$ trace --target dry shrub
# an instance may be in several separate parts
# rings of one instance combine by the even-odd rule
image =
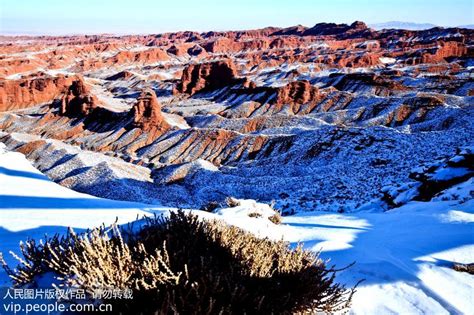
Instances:
[[[233,197],[227,197],[225,200],[226,205],[231,208],[235,207],[240,206],[240,201],[237,199]]]
[[[282,223],[282,219],[281,215],[277,212],[274,212],[276,213],[268,217],[268,220],[277,225],[281,224]],[[249,217],[254,218],[261,218],[262,216],[263,215],[257,212],[252,212],[248,214]]]
[[[217,209],[222,205],[216,201],[211,201],[206,204],[207,205],[202,206],[200,210],[202,210],[208,212],[212,212]]]
[[[177,283],[182,273],[173,273],[168,266],[168,256],[165,246],[159,246],[148,253],[140,242],[131,247],[123,241],[120,231],[115,227],[108,233],[101,229],[96,229],[87,234],[80,237],[75,236],[76,240],[73,247],[63,248],[54,248],[48,247],[52,257],[47,263],[51,269],[65,276],[65,284],[85,288],[92,292],[94,289],[109,288],[133,288],[138,290],[143,289],[155,288],[164,283]]]
[[[470,274],[474,274],[474,263],[466,264],[458,263],[454,263],[453,265],[453,269],[460,272],[466,272]]]
[[[151,287],[157,288],[156,283],[177,283],[181,273],[172,273],[168,266],[168,256],[164,244],[151,252],[146,252],[143,244],[136,242],[133,247],[123,241],[122,236],[117,227],[113,225],[112,229],[98,228],[79,236],[70,229],[64,238],[56,235],[38,243],[34,240],[29,240],[19,245],[24,259],[13,253],[12,254],[20,263],[14,272],[3,262],[5,269],[12,279],[15,285],[35,284],[37,276],[50,272],[56,273],[63,282],[62,285],[85,288],[92,293],[95,289],[108,288],[124,288],[147,289]]]
[[[277,225],[278,225],[282,223],[282,219],[281,215],[277,212],[275,214],[269,217],[268,216],[268,220],[269,220],[273,223]]]
[[[20,262],[15,271],[11,270],[7,265],[3,259],[3,257],[0,257],[0,261],[3,263],[3,267],[12,280],[15,285],[20,285],[32,283],[35,281],[35,277],[50,271],[49,262],[53,260],[53,256],[50,250],[52,248],[65,248],[74,247],[75,240],[77,236],[70,229],[65,237],[60,237],[56,235],[52,237],[46,237],[44,241],[40,240],[38,243],[33,239],[29,239],[24,242],[20,242],[20,250],[23,257],[22,258],[14,253],[9,253]]]
[[[114,300],[114,310],[124,313],[147,314],[240,314],[249,313],[270,314],[311,313],[320,311],[331,312],[348,308],[353,292],[334,282],[336,270],[328,267],[312,252],[303,250],[301,246],[291,249],[287,243],[261,239],[236,227],[226,225],[218,221],[203,221],[192,215],[180,211],[167,218],[148,219],[145,225],[125,243],[118,229],[108,230],[98,229],[81,236],[70,233],[64,238],[47,239],[44,245],[29,241],[21,248],[25,259],[17,271],[7,270],[17,284],[33,283],[35,276],[51,271],[59,274],[65,284],[83,288],[90,292],[97,288],[133,288],[134,300]]]

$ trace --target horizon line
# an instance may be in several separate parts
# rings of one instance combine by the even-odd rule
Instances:
[[[233,32],[264,29],[269,28],[276,28],[283,29],[295,26],[301,26],[309,28],[319,24],[327,23],[330,24],[344,24],[349,25],[353,23],[322,22],[318,22],[312,26],[308,26],[301,24],[296,24],[288,26],[278,26],[270,25],[262,27],[250,28],[222,29],[194,30],[188,29],[153,32],[106,32],[108,31],[93,33],[95,32],[88,33],[73,32],[67,33],[36,33],[33,31],[22,31],[17,33],[14,31],[10,31],[4,32],[0,30],[0,36],[5,37],[61,37],[84,36],[140,36],[153,35],[168,34],[186,32],[192,32],[201,34],[208,32]],[[473,26],[474,24],[458,25],[439,25],[427,22],[420,22],[398,21],[392,20],[394,21],[388,21],[372,23],[363,22],[370,28],[375,25],[394,23],[402,23],[418,25],[433,25],[433,27],[450,28],[464,28],[467,26]],[[359,21],[364,22],[356,19],[354,22]],[[395,28],[399,30],[404,28]]]

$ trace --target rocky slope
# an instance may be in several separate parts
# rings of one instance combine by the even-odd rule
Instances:
[[[302,210],[352,211],[375,199],[386,200],[390,208],[394,203],[387,195],[391,188],[413,181],[412,169],[452,155],[455,149],[473,146],[474,84],[472,70],[474,66],[474,31],[460,28],[436,28],[418,31],[393,29],[377,31],[358,21],[350,25],[321,23],[312,27],[268,28],[257,30],[201,33],[189,32],[126,36],[4,37],[0,41],[0,138],[10,149],[24,153],[38,169],[62,185],[101,197],[183,206],[204,207],[211,202],[221,202],[228,196],[256,199],[266,202],[274,201],[279,209],[287,213]],[[425,196],[428,183],[423,182],[417,185]],[[389,195],[395,200],[400,192]]]

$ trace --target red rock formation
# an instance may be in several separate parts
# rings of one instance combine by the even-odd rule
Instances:
[[[380,57],[382,57],[382,53],[364,52],[357,55],[350,53],[343,55],[338,56],[334,61],[336,66],[341,67],[351,67],[355,68],[362,67],[368,67],[378,65],[380,64]]]
[[[431,51],[424,53],[421,57],[421,63],[433,63],[442,62],[446,61],[445,58],[454,57],[461,57],[467,54],[467,48],[465,44],[453,41],[447,42],[440,42],[436,48]]]
[[[309,81],[306,80],[302,81],[296,81],[290,83],[285,86],[278,89],[277,96],[274,103],[279,105],[286,104],[304,104],[309,102],[318,98],[319,94],[318,88],[311,85]]]
[[[175,55],[179,57],[179,56],[183,56],[186,55],[187,51],[186,48],[181,45],[173,45],[165,51],[167,52],[167,53]]]
[[[33,76],[17,80],[6,80],[0,79],[0,111],[5,111],[24,108],[44,103],[49,103],[60,96],[67,88],[76,77],[68,77],[61,75],[54,77],[40,73]]]
[[[390,126],[400,126],[406,123],[409,118],[411,118],[415,121],[423,121],[425,116],[431,111],[435,109],[444,105],[445,101],[444,97],[440,95],[435,95],[423,93],[419,93],[414,97],[412,97],[405,100],[404,103],[397,107],[386,117],[385,121],[385,125]]]
[[[111,59],[119,63],[131,62],[152,63],[160,61],[165,61],[170,59],[166,52],[159,48],[153,48],[151,49],[136,52],[130,51],[124,51],[120,52]]]
[[[311,85],[309,81],[306,80],[302,81],[295,81],[288,84],[282,87],[277,88],[276,96],[272,102],[272,112],[277,112],[283,109],[284,106],[288,105],[291,112],[295,114],[302,110],[302,105],[308,105],[305,109],[306,112],[310,112],[317,104],[321,100],[321,96],[318,88]]]
[[[240,49],[240,45],[235,41],[231,39],[225,37],[222,37],[215,39],[204,44],[203,47],[207,52],[213,53],[217,53],[233,51],[239,51]]]
[[[95,96],[91,95],[85,84],[82,80],[77,80],[72,82],[66,94],[63,96],[60,110],[60,114],[73,117],[76,116],[85,116],[89,114],[97,107],[98,101]]]
[[[203,45],[204,49],[208,52],[213,53],[238,52],[248,50],[263,50],[268,48],[270,44],[270,40],[265,38],[251,39],[243,41],[238,41],[225,37],[219,37],[219,38],[212,40],[208,42]]]
[[[304,26],[300,25],[290,27],[281,29],[271,34],[274,36],[289,35],[302,35],[308,28]]]
[[[336,82],[333,86],[341,91],[347,91],[362,85],[373,88],[374,94],[381,96],[386,96],[390,95],[394,92],[399,91],[409,90],[409,88],[405,86],[401,83],[384,76],[376,74],[372,72],[366,73],[350,73],[346,74],[336,73],[329,76],[331,78],[337,78]]]
[[[221,129],[187,129],[179,136],[175,134],[170,136],[169,143],[177,153],[166,158],[166,163],[178,164],[193,161],[199,158],[203,158],[217,166],[234,161],[251,160],[260,152],[262,148],[268,141],[268,137],[264,135],[242,135],[237,132]]]
[[[116,74],[106,78],[106,80],[112,80],[110,81],[121,80],[127,80],[131,78],[135,77],[135,76],[132,72],[124,70],[117,73]]]
[[[307,45],[307,38],[303,37],[295,36],[286,36],[284,37],[278,37],[272,40],[269,45],[269,48],[274,49],[278,49],[290,47],[292,48],[296,48],[301,47]]]
[[[215,89],[230,85],[239,82],[236,76],[236,68],[234,63],[230,60],[223,60],[214,62],[188,65],[183,71],[181,80],[174,90],[174,93],[180,93],[195,94],[196,92]]]
[[[190,56],[206,56],[207,54],[205,50],[200,46],[196,44],[188,49],[187,52]]]
[[[160,48],[154,48],[140,51],[122,50],[117,53],[113,56],[103,59],[85,59],[78,62],[76,66],[78,71],[84,71],[100,69],[106,67],[124,64],[143,64],[154,63],[162,61],[166,61],[170,59],[170,57],[165,51]]]
[[[185,32],[180,32],[166,33],[160,34],[153,36],[152,42],[147,43],[151,46],[156,46],[164,43],[165,42],[173,41],[174,42],[184,42],[197,41],[202,39],[202,37],[200,33],[189,31],[183,31]],[[141,42],[141,40],[140,36],[136,39]]]
[[[144,131],[151,132],[155,134],[161,134],[165,132],[171,128],[164,118],[161,112],[161,106],[156,97],[155,92],[151,89],[147,88],[142,90],[137,100],[136,104],[132,107],[133,119],[133,127],[142,129]]]
[[[240,40],[251,39],[256,38],[267,37],[280,30],[282,28],[270,27],[266,27],[266,28],[250,30],[236,31],[228,31],[220,32],[212,31],[201,34],[203,38],[209,39],[223,37],[228,38],[234,40]]]
[[[284,86],[280,87],[257,87],[254,82],[247,80],[243,83],[243,88],[234,90],[241,95],[247,95],[254,99],[252,102],[246,102],[238,106],[230,108],[220,113],[223,117],[234,118],[250,117],[256,113],[259,115],[270,115],[284,111],[291,114],[306,114],[312,111],[318,104],[322,100],[323,96],[317,87],[311,85],[309,81],[305,80],[291,82]],[[255,98],[258,94],[259,98]]]
[[[334,36],[341,39],[348,38],[361,38],[359,37],[372,38],[372,31],[368,28],[366,24],[360,21],[356,21],[350,25],[345,24],[325,23],[318,23],[313,27],[305,30],[301,35],[306,36],[310,35],[315,36]]]
[[[0,57],[0,75],[7,76],[15,74],[29,71],[33,71],[41,67],[45,67],[46,63],[41,60],[35,59],[36,60],[28,59],[11,59],[3,60],[2,61]]]

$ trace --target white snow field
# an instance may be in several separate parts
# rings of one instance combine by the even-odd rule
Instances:
[[[306,248],[316,251],[322,250],[321,256],[341,268],[355,261],[354,266],[340,273],[337,280],[350,286],[363,279],[354,297],[351,314],[474,314],[474,276],[452,270],[452,263],[474,263],[474,200],[459,205],[457,201],[412,202],[388,212],[383,212],[375,205],[366,207],[367,210],[348,214],[337,214],[325,212],[308,212],[284,217],[282,225],[275,225],[267,219],[273,212],[270,207],[252,200],[240,200],[240,206],[217,210],[215,214],[195,211],[205,217],[219,217],[230,223],[257,234],[275,239],[284,239],[296,245],[300,241]],[[9,263],[15,263],[8,251],[13,250],[18,252],[18,242],[27,238],[41,238],[44,234],[65,233],[67,225],[79,230],[113,222],[124,223],[135,220],[137,216],[165,212],[171,208],[136,203],[107,200],[78,193],[53,183],[32,166],[22,154],[9,152],[0,146],[0,249]],[[8,281],[5,273],[0,271],[0,285],[5,285]],[[248,217],[249,213],[259,213],[259,217]],[[472,189],[472,184],[466,188]]]
[[[165,212],[168,208],[160,207],[153,207],[144,204],[103,199],[76,192],[54,183],[31,165],[21,153],[6,151],[0,142],[0,252],[4,252],[4,257],[7,262],[14,264],[15,260],[8,252],[12,250],[18,253],[20,241],[29,238],[41,239],[45,234],[52,236],[57,233],[66,233],[67,227],[71,227],[79,232],[89,228],[97,227],[103,223],[107,225],[113,224],[117,220],[118,224],[127,223],[145,215],[156,213]],[[2,268],[0,272],[0,287],[8,280]]]

